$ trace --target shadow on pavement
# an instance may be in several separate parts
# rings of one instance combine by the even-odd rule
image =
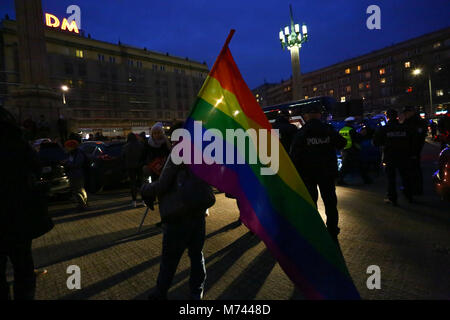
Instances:
[[[242,225],[239,221],[235,221],[217,230],[206,235],[206,239],[211,238],[218,234],[237,228]]]
[[[43,268],[66,261],[74,259],[116,246],[124,243],[146,239],[159,234],[162,232],[159,228],[154,227],[147,229],[138,234],[136,232],[137,228],[128,229],[106,235],[104,234],[84,239],[64,243],[58,246],[45,247],[34,249],[33,251],[36,256],[42,256],[38,251],[48,252],[52,252],[51,259],[47,261],[37,264],[36,268]],[[94,246],[62,256],[55,256],[57,252],[62,252],[57,247],[71,247],[69,248],[83,247],[87,243],[97,243],[99,239],[103,239],[107,238],[102,245]]]
[[[125,270],[105,279],[95,283],[75,292],[64,296],[59,299],[62,300],[76,300],[87,299],[124,281],[144,271],[160,262],[160,256],[151,259],[145,262],[139,264],[131,268]]]
[[[267,249],[264,249],[242,272],[222,293],[217,299],[220,300],[251,300],[255,299],[259,291],[275,265],[276,261]]]
[[[63,223],[72,222],[84,219],[94,218],[105,215],[112,214],[117,212],[129,210],[134,209],[129,205],[129,201],[124,201],[126,202],[121,202],[117,203],[113,206],[107,206],[113,209],[98,211],[95,207],[79,213],[69,217],[58,219],[53,218],[54,225]]]
[[[220,279],[223,275],[246,251],[257,245],[260,241],[258,238],[249,232],[248,232],[227,246],[205,258],[205,262],[207,271],[207,277],[205,291],[206,294],[209,286],[210,287]],[[174,299],[185,299],[188,297],[185,293],[189,294],[189,285],[188,281],[181,286],[169,291],[169,298]],[[187,269],[175,275],[172,285],[172,287],[189,277],[190,269]],[[136,300],[141,300],[146,299],[147,295],[156,287],[153,287],[134,298]],[[218,257],[222,258],[209,267],[208,265],[210,262]]]

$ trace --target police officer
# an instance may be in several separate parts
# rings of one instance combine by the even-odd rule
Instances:
[[[426,121],[421,118],[413,106],[405,106],[403,110],[404,117],[405,119],[403,123],[407,126],[412,134],[412,140],[413,154],[411,158],[411,173],[413,177],[413,194],[419,195],[423,194],[423,176],[421,166],[421,154],[423,147],[425,143],[425,139],[427,134],[427,126]]]
[[[404,188],[404,193],[409,202],[412,202],[411,178],[409,170],[410,160],[413,153],[412,142],[412,134],[407,126],[398,122],[398,114],[396,110],[392,109],[389,109],[386,114],[388,119],[387,125],[381,128],[375,133],[373,141],[375,146],[383,147],[383,161],[386,166],[386,172],[388,180],[388,189],[386,202],[397,206],[396,171],[398,170],[402,180]]]
[[[359,144],[362,140],[362,136],[355,131],[354,127],[355,117],[349,117],[345,119],[345,126],[338,133],[346,139],[346,144],[342,153],[342,167],[339,175],[338,184],[341,185],[345,185],[344,178],[353,168],[357,168],[365,184],[369,184],[372,182],[365,167],[362,166],[361,161],[360,154],[361,148]]]
[[[297,131],[297,127],[289,122],[289,118],[288,116],[284,114],[280,114],[273,124],[272,127],[279,130],[279,133],[280,141],[283,146],[288,153],[290,149],[290,148],[293,138]]]
[[[329,232],[333,239],[337,241],[337,236],[339,233],[338,222],[337,199],[335,191],[335,180],[337,176],[337,161],[336,150],[344,148],[346,144],[346,140],[336,132],[332,126],[321,122],[321,117],[322,107],[313,105],[305,108],[303,117],[306,122],[304,126],[300,128],[294,137],[291,147],[290,154],[291,158],[308,190],[314,202],[317,203],[318,197],[318,192],[317,187],[319,187],[320,191],[325,207],[327,219],[326,224]]]

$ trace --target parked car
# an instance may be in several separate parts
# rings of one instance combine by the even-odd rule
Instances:
[[[40,143],[39,144],[39,150],[37,153],[41,166],[41,171],[40,182],[46,185],[49,196],[62,195],[70,195],[69,181],[62,162],[67,159],[67,155],[60,145],[53,142],[45,141]]]
[[[87,141],[80,144],[80,149],[85,152],[90,162],[87,174],[86,185],[85,185],[88,192],[95,193],[100,191],[103,187],[119,183],[124,182],[128,179],[121,155],[122,149],[126,141],[114,141],[110,142],[96,141]]]

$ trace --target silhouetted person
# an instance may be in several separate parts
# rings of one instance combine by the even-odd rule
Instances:
[[[289,122],[289,118],[285,115],[280,115],[273,124],[272,127],[279,130],[279,135],[281,144],[282,144],[286,151],[287,152],[289,152],[291,145],[293,139],[298,129],[297,127]]]
[[[341,153],[342,155],[342,166],[341,170],[339,174],[338,185],[344,185],[346,184],[344,180],[345,176],[349,173],[354,169],[357,169],[363,180],[365,184],[370,184],[372,181],[369,176],[367,170],[361,164],[360,152],[361,148],[360,143],[362,138],[360,134],[356,132],[354,127],[355,117],[349,117],[345,119],[345,126],[338,133],[345,138],[347,142],[344,148]]]
[[[144,151],[144,144],[138,140],[136,135],[132,132],[128,134],[127,143],[123,146],[122,153],[123,162],[127,172],[130,182],[130,187],[132,199],[132,206],[136,208],[137,189],[141,186],[142,182],[142,171]]]
[[[423,147],[425,143],[425,139],[427,134],[427,128],[426,121],[421,118],[414,107],[410,106],[405,106],[403,110],[405,121],[402,123],[408,127],[412,135],[412,142],[413,154],[411,158],[411,173],[413,181],[412,189],[412,193],[418,195],[423,195],[423,175],[421,165],[421,154]]]
[[[77,209],[81,211],[86,209],[88,205],[88,201],[87,194],[85,190],[85,171],[88,164],[88,159],[82,150],[78,148],[79,144],[76,140],[67,140],[64,145],[69,157],[64,163],[66,170],[70,185],[73,195],[78,203]]]
[[[340,230],[338,227],[338,220],[337,199],[335,189],[335,182],[338,172],[336,151],[344,148],[346,144],[346,140],[334,130],[332,126],[321,121],[321,116],[322,108],[313,105],[304,109],[304,118],[306,122],[298,131],[294,138],[290,152],[291,158],[311,196],[314,202],[317,203],[318,197],[318,187],[324,203],[327,219],[326,223],[328,231],[333,239],[336,241]]]
[[[0,300],[11,299],[6,277],[6,268],[8,256],[12,264],[14,271],[14,300],[34,299],[36,283],[32,253],[32,240],[48,232],[53,226],[47,215],[47,209],[46,198],[38,184],[40,172],[40,165],[36,153],[22,137],[22,133],[12,116],[4,109],[0,107],[0,143],[1,147],[0,168],[0,201],[1,205],[0,214]]]
[[[413,136],[408,126],[399,123],[397,111],[391,109],[387,111],[388,122],[387,122],[386,126],[382,127],[375,133],[373,141],[374,145],[378,146],[383,148],[383,161],[386,166],[386,171],[388,182],[387,196],[384,202],[397,205],[396,172],[398,171],[402,180],[404,189],[403,190],[404,193],[409,202],[412,202],[411,177],[411,158],[414,154],[413,143]]]

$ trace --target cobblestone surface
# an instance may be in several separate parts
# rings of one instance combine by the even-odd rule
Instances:
[[[421,197],[418,204],[409,204],[400,199],[400,207],[387,206],[383,202],[386,181],[380,176],[372,186],[359,185],[338,189],[341,234],[340,244],[350,272],[363,298],[368,299],[450,299],[449,267],[450,263],[450,204],[442,202],[431,190],[430,177],[438,150],[435,146],[427,145],[424,170],[426,195]],[[126,189],[104,191],[90,197],[91,210],[76,214],[70,201],[59,201],[52,204],[50,208],[56,227],[49,233],[33,242],[34,255],[36,267],[48,269],[48,274],[38,277],[36,299],[144,299],[149,291],[154,288],[159,268],[162,237],[161,231],[155,225],[159,220],[159,212],[150,212],[145,221],[142,231],[137,234],[137,228],[145,211],[145,207],[131,208],[131,201]],[[302,299],[302,295],[294,287],[262,243],[243,226],[237,226],[238,211],[234,201],[219,194],[207,220],[207,238],[204,249],[207,271],[205,299]],[[184,299],[188,297],[189,259],[184,253],[168,297],[172,299]],[[381,269],[381,290],[368,290],[366,286],[367,275],[366,270],[369,265],[378,265]],[[69,265],[78,265],[81,269],[81,290],[69,290],[66,285],[67,276],[66,270]],[[323,216],[324,209],[320,199],[319,210]]]

